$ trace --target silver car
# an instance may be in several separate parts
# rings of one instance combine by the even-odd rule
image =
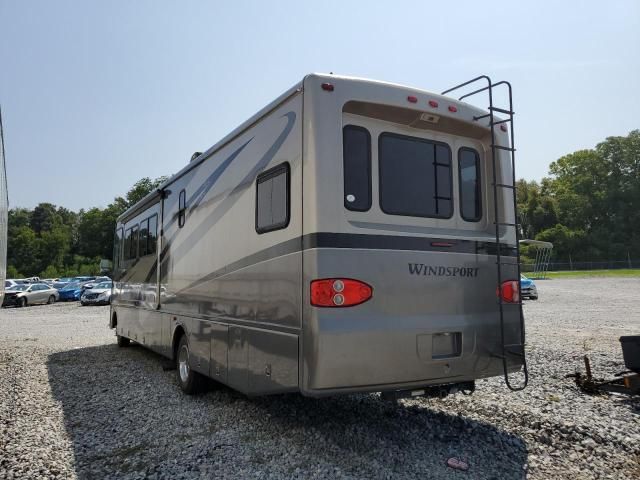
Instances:
[[[7,306],[11,305],[15,306],[24,307],[31,304],[51,304],[58,300],[59,294],[57,290],[44,283],[34,283],[32,284],[22,284],[16,285],[6,290],[2,306]]]
[[[92,288],[84,290],[80,299],[82,306],[91,305],[105,305],[110,304],[112,285],[113,285],[111,280],[95,284]]]

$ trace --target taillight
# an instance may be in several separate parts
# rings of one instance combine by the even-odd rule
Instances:
[[[372,287],[365,283],[360,281],[351,279],[334,278],[332,279],[325,279],[313,280],[311,283],[311,304],[320,307],[343,307],[354,306],[365,302],[372,297]]]
[[[331,92],[334,91],[334,85],[330,83],[323,83],[322,82],[321,87],[323,90]]]
[[[508,303],[518,303],[520,300],[519,282],[514,280],[510,280],[502,283],[500,290],[495,293],[501,298],[503,302]]]

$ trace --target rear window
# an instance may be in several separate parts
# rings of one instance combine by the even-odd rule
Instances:
[[[460,192],[460,210],[462,218],[467,221],[479,221],[482,216],[480,172],[480,166],[479,155],[475,150],[467,148],[461,148],[458,152]]]
[[[419,138],[387,133],[382,133],[379,139],[380,201],[381,209],[388,214],[425,217],[450,218],[453,212],[452,196],[451,152],[448,145]]]
[[[369,132],[364,128],[351,125],[346,125],[343,130],[343,156],[344,178],[344,205],[347,209],[357,211],[367,211],[371,206],[371,138]]]

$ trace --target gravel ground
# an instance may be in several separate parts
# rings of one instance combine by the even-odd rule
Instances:
[[[192,398],[180,394],[172,371],[162,371],[162,358],[137,346],[118,350],[113,334],[107,327],[108,307],[81,307],[75,302],[0,311],[0,478],[416,478],[640,478],[640,400],[622,396],[589,396],[579,392],[566,374],[573,373],[586,352],[592,359],[596,375],[606,378],[624,369],[618,336],[640,332],[639,278],[550,280],[538,282],[540,301],[525,304],[531,384],[523,393],[509,393],[500,378],[480,381],[474,396],[455,395],[442,400],[407,400],[394,404],[381,401],[376,394],[316,400],[293,395],[248,399],[223,387]],[[457,457],[469,463],[467,473],[446,467],[448,457]]]

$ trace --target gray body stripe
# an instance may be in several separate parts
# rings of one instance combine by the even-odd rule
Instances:
[[[248,256],[244,257],[202,277],[176,293],[178,295],[201,284],[249,266],[289,254],[311,249],[326,248],[369,250],[384,250],[451,253],[456,254],[495,255],[496,249],[496,242],[483,242],[477,241],[383,235],[370,235],[321,232],[305,235],[288,240],[267,248]],[[503,257],[515,257],[514,248],[504,244],[500,244]],[[440,247],[431,245],[440,242],[453,242],[453,247]]]

